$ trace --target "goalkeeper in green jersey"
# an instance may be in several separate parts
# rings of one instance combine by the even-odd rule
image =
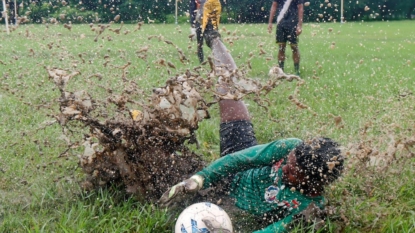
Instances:
[[[323,191],[325,186],[338,178],[342,173],[344,159],[337,143],[327,138],[317,138],[305,141],[295,138],[283,139],[264,144],[258,145],[247,108],[243,102],[230,99],[224,99],[219,102],[221,124],[220,125],[220,145],[221,157],[188,179],[172,187],[163,194],[159,201],[160,205],[169,206],[185,199],[189,200],[189,195],[195,195],[219,184],[223,188],[216,194],[231,201],[232,205],[243,211],[270,222],[271,224],[255,232],[284,232],[289,230],[289,226],[295,218],[300,216],[310,218],[320,212],[324,205]],[[207,44],[212,50],[216,67],[225,67],[230,71],[237,69],[235,62],[221,41],[219,33],[211,26],[204,34]],[[217,87],[217,92],[226,92],[229,86],[225,83]]]

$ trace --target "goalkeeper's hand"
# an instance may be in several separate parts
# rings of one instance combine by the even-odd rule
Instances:
[[[175,203],[186,199],[189,195],[193,195],[203,187],[203,177],[199,175],[195,175],[190,178],[183,181],[175,185],[165,192],[162,196],[158,201],[158,203],[162,206],[168,207]]]
[[[212,23],[213,27],[214,30],[218,30],[220,21],[221,9],[221,4],[219,0],[206,0],[206,1],[202,7],[203,7],[203,12],[202,25],[202,32],[204,32],[209,21]]]

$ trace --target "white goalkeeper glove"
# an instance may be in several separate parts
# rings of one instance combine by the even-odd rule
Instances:
[[[159,200],[158,203],[162,206],[168,207],[175,203],[185,199],[190,195],[193,195],[203,187],[203,183],[204,179],[201,175],[195,175],[190,178],[183,181],[175,185],[165,192]]]

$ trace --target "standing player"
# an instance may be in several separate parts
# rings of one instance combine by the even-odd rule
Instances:
[[[218,30],[220,18],[221,10],[221,3],[217,0],[190,0],[190,4],[191,28],[191,38],[194,38],[195,35],[197,39],[197,53],[200,63],[204,62],[203,43],[203,34],[209,22],[211,26],[213,26],[213,30]]]
[[[218,30],[220,20],[221,10],[221,4],[219,0],[200,0],[201,4],[202,14],[202,26],[201,24],[202,29],[202,33],[204,32],[209,22],[213,25],[213,30]]]
[[[290,44],[293,55],[294,66],[296,75],[300,75],[299,65],[300,63],[300,54],[298,46],[299,36],[302,32],[302,28],[304,7],[304,0],[273,0],[270,12],[268,30],[271,34],[273,20],[275,13],[278,15],[277,20],[276,41],[279,45],[278,60],[278,64],[281,69],[284,69],[285,51],[287,40]]]
[[[191,26],[191,35],[192,41],[195,36],[197,40],[197,55],[201,64],[204,60],[203,45],[203,37],[202,33],[201,24],[199,20],[197,18],[198,12],[200,9],[200,0],[190,0],[189,9],[191,22],[190,20]]]

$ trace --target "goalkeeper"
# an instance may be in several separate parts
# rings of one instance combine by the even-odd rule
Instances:
[[[201,190],[216,186],[218,184],[225,184],[217,194],[225,200],[229,200],[239,209],[272,223],[264,228],[255,232],[259,233],[284,232],[289,230],[289,225],[298,217],[304,217],[306,221],[314,221],[316,214],[323,208],[325,200],[323,196],[324,186],[336,180],[341,174],[343,170],[343,159],[338,144],[329,138],[317,138],[307,141],[294,138],[282,139],[258,146],[248,110],[242,100],[224,99],[219,102],[220,116],[220,149],[222,157],[188,179],[172,187],[163,194],[159,201],[160,205],[169,206],[185,199]],[[207,30],[204,34],[207,43],[212,50],[216,67],[226,67],[230,71],[237,69],[232,57],[227,51],[221,40],[218,32],[208,25]],[[227,92],[230,88],[225,82],[217,87],[217,92]]]

